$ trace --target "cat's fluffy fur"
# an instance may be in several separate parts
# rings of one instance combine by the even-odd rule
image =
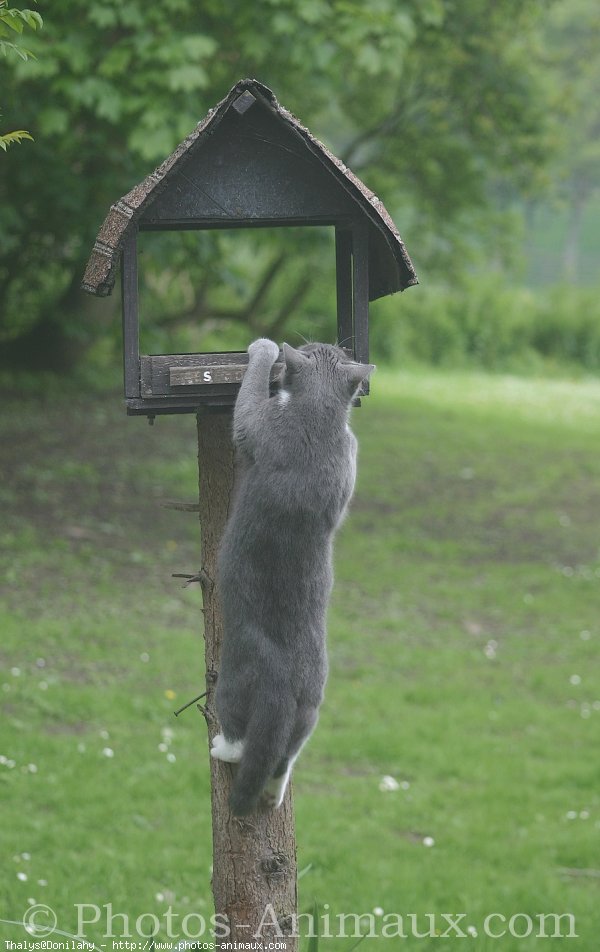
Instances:
[[[230,801],[232,811],[239,816],[253,811],[262,793],[273,806],[280,806],[295,758],[315,726],[327,676],[326,613],[332,585],[332,542],[354,488],[356,441],[347,424],[353,395],[374,367],[353,363],[340,348],[324,344],[308,344],[297,350],[284,344],[285,373],[280,390],[270,396],[269,373],[280,352],[276,343],[261,338],[249,346],[249,364],[234,408],[233,433],[237,456],[236,494],[219,552],[218,585],[224,620],[224,641],[215,702],[223,733],[214,738],[211,755],[238,764]]]

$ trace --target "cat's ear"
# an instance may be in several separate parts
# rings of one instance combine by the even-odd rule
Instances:
[[[369,377],[372,372],[376,369],[375,365],[369,364],[353,363],[341,364],[348,381],[351,392],[356,390],[363,380]]]
[[[283,352],[286,370],[292,373],[296,373],[301,372],[304,368],[310,364],[310,359],[307,355],[285,343],[283,345]]]

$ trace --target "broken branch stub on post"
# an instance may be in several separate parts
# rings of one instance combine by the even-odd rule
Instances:
[[[225,941],[251,942],[258,932],[263,943],[278,941],[281,952],[297,952],[298,940],[291,934],[297,910],[296,846],[291,790],[289,786],[282,805],[278,810],[260,808],[253,814],[242,819],[231,815],[228,801],[234,766],[210,758],[213,843],[213,877],[212,884],[216,913],[227,921],[230,931]],[[223,635],[223,621],[215,584],[218,547],[228,515],[233,486],[234,462],[231,435],[231,412],[211,412],[207,410],[198,414],[199,501],[201,533],[201,553],[207,693],[204,711],[210,742],[218,730],[214,699]]]

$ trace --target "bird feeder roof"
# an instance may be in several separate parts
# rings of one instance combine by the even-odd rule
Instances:
[[[98,235],[83,278],[82,289],[97,296],[109,296],[114,286],[121,249],[129,233],[139,227],[240,227],[244,225],[277,224],[273,208],[291,206],[280,224],[293,224],[296,219],[309,223],[343,224],[348,218],[367,224],[369,237],[369,300],[374,300],[418,283],[414,268],[398,231],[381,200],[290,113],[280,105],[271,90],[256,80],[248,79],[239,81],[159,166],[111,207]],[[255,131],[249,136],[241,119],[258,101],[262,107],[259,119],[270,135]],[[230,201],[227,189],[237,198],[240,184],[255,175],[240,202]],[[211,188],[194,178],[194,169],[203,169],[212,184]],[[197,206],[195,214],[186,210],[186,200]]]

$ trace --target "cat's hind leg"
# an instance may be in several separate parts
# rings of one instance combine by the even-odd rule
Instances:
[[[269,780],[264,789],[263,794],[263,800],[266,807],[271,809],[275,809],[281,806],[289,780],[294,760],[289,760],[285,757],[278,766],[274,776]]]
[[[210,753],[211,757],[229,763],[238,763],[241,759],[243,753],[244,743],[243,739],[231,741],[226,739],[224,734],[218,734],[213,737]]]
[[[274,774],[265,787],[263,794],[265,805],[270,808],[277,808],[281,806],[294,764],[315,726],[318,718],[318,709],[311,707],[306,707],[299,711],[288,750],[288,754],[279,764]]]

